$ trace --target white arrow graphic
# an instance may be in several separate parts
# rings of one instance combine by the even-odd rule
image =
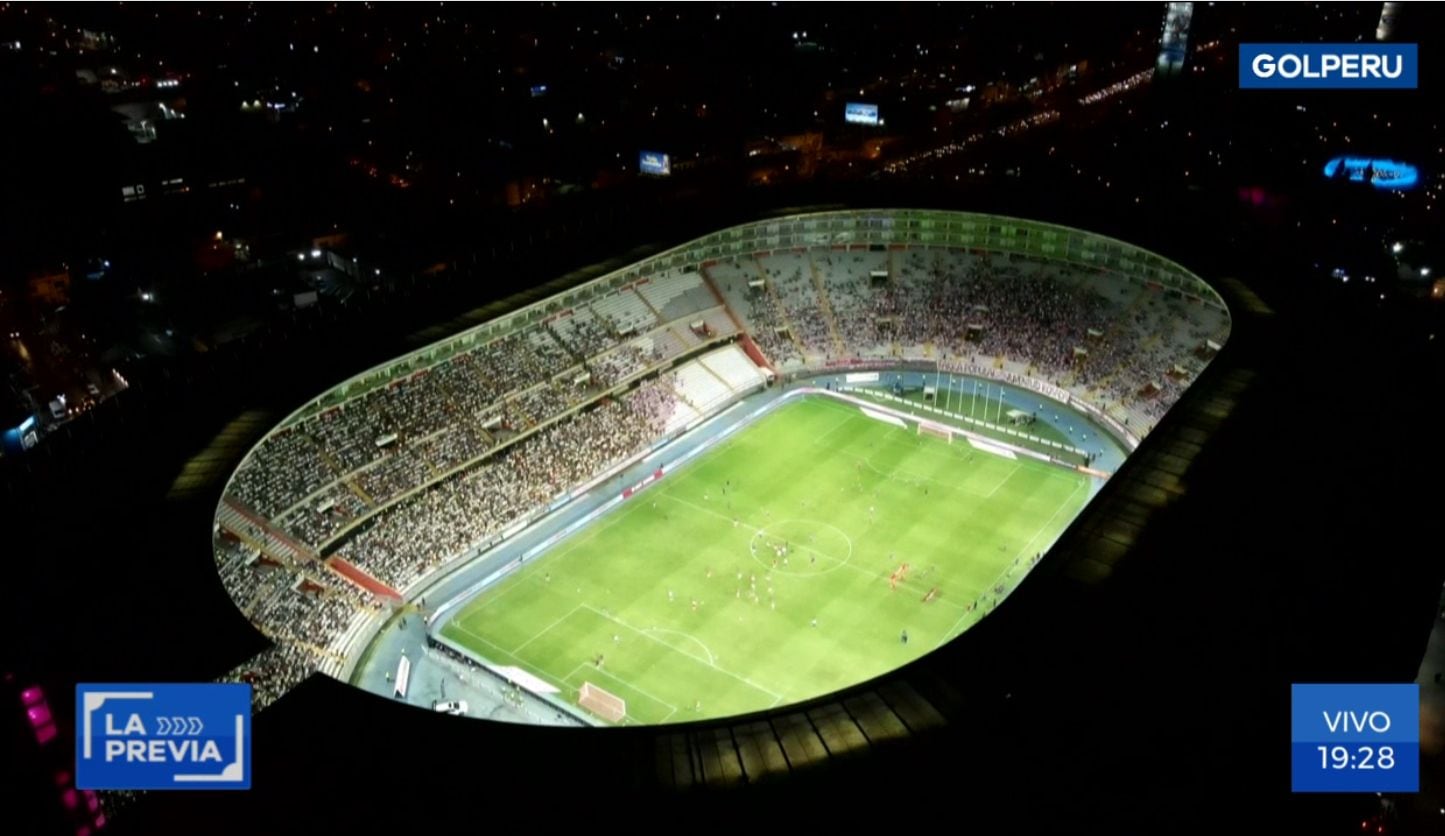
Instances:
[[[210,774],[177,774],[173,776],[173,781],[180,783],[204,781],[227,782],[239,783],[243,780],[245,769],[245,729],[244,724],[245,716],[237,714],[234,719],[235,760],[224,767],[220,773]]]
[[[197,716],[157,716],[155,734],[159,736],[176,736],[187,735],[196,736],[201,734],[204,729],[204,722]]]

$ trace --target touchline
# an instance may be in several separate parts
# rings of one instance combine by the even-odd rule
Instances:
[[[1320,56],[1285,54],[1278,57],[1263,53],[1254,57],[1250,67],[1257,78],[1269,78],[1277,75],[1283,78],[1340,79],[1400,78],[1404,71],[1403,55],[1357,54],[1325,54]]]

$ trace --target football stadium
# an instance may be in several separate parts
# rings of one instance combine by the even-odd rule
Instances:
[[[884,676],[973,630],[1024,584],[1059,537],[1229,340],[1232,316],[1217,291],[1180,265],[1130,244],[1077,229],[991,214],[905,209],[832,211],[784,216],[719,230],[442,339],[323,391],[263,436],[230,478],[213,522],[215,564],[231,600],[274,644],[227,676],[252,685],[260,709],[317,672],[417,708],[510,722],[570,726],[670,724],[743,715],[809,702]]]

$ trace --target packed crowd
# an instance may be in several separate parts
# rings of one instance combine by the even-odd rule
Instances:
[[[225,679],[253,685],[255,708],[264,707],[308,677],[323,661],[331,646],[346,630],[355,616],[378,609],[383,605],[372,596],[342,581],[326,580],[300,567],[284,565],[224,536],[216,538],[214,550],[221,578],[238,607],[275,645],[230,673]]]
[[[504,420],[499,429],[503,432],[524,432],[551,417],[584,400],[588,392],[585,386],[574,382],[549,382],[535,386],[520,393],[506,402],[504,406]]]
[[[642,384],[620,400],[611,400],[523,440],[496,459],[403,503],[343,547],[340,554],[387,582],[402,588],[424,571],[463,552],[567,490],[643,449],[662,433],[677,399],[663,377]],[[253,685],[256,708],[265,707],[321,667],[354,618],[384,606],[378,599],[343,581],[323,578],[310,568],[286,562],[249,546],[222,530],[213,542],[218,573],[237,607],[276,644],[224,677]]]
[[[688,348],[666,328],[620,343],[606,315],[583,306],[545,324],[464,351],[424,369],[382,385],[276,433],[258,446],[229,486],[230,496],[312,546],[322,545],[384,505],[483,456],[514,437],[591,400],[603,392]],[[617,298],[609,297],[612,308],[621,308]],[[639,308],[642,298],[628,292]],[[697,304],[713,301],[704,293]]]
[[[560,317],[548,324],[555,337],[580,358],[590,358],[603,352],[615,345],[616,340],[603,323],[584,308],[564,317]]]
[[[788,253],[773,256],[762,262],[767,281],[772,289],[770,301],[775,314],[785,323],[794,340],[802,345],[805,351],[816,354],[832,354],[833,350],[827,321],[820,311],[809,254]]]
[[[634,342],[622,346],[616,350],[597,357],[589,362],[589,369],[599,387],[608,388],[664,359],[665,355],[661,347],[656,345],[650,353]]]
[[[1125,405],[1131,411],[1157,419],[1198,367],[1192,352],[1207,339],[1220,337],[1227,325],[1222,313],[1147,289],[1120,276],[1059,264],[974,255],[957,250],[922,248],[893,253],[832,251],[776,254],[759,259],[750,256],[712,268],[726,296],[748,320],[751,333],[772,360],[787,369],[837,360],[889,356],[896,347],[915,357],[917,347],[931,346],[931,357],[982,360],[1000,357],[1029,365],[1038,376],[1085,395],[1096,403]],[[761,275],[767,284],[760,288],[750,280]],[[830,319],[839,337],[835,342],[827,326]],[[874,280],[875,270],[887,278]]]
[[[472,459],[492,446],[486,433],[472,431],[504,396],[526,385],[546,380],[569,365],[566,352],[558,346],[552,351],[537,350],[537,345],[519,336],[509,336],[378,388],[280,432],[260,445],[229,487],[235,497],[271,519],[344,476],[437,434],[453,434],[438,449]],[[385,492],[385,482],[405,466],[397,463],[378,476],[378,490]],[[413,466],[425,472],[427,463],[418,460]]]
[[[402,588],[430,569],[457,556],[538,509],[546,507],[556,497],[644,448],[661,434],[675,403],[675,394],[663,381],[650,381],[618,400],[605,401],[595,408],[551,426],[505,450],[494,459],[403,502],[343,545],[337,554],[396,588]]]

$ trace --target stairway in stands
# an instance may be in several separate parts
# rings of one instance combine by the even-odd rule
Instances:
[[[835,355],[840,358],[845,355],[844,343],[841,339],[829,297],[825,289],[825,285],[822,275],[810,250],[807,256],[809,264],[811,276],[818,300],[819,308],[822,313],[829,332]]]
[[[765,290],[780,322],[786,329],[790,340],[798,353],[799,358],[806,360],[807,353],[799,335],[788,317],[786,307],[761,262],[757,257],[753,255],[752,260],[760,279],[763,281]]]
[[[1089,396],[1097,402],[1112,400],[1107,395],[1115,379],[1127,365],[1132,357],[1126,356],[1120,359],[1109,372],[1097,380],[1089,391]],[[1147,337],[1140,345],[1139,351],[1146,354],[1162,341],[1160,334],[1156,332]],[[1131,392],[1126,395],[1126,400],[1132,401],[1136,393]]]
[[[1113,318],[1106,331],[1099,341],[1104,344],[1112,341],[1116,336],[1131,320],[1135,310],[1152,296],[1153,292],[1149,287],[1143,287],[1131,300],[1124,310]],[[1091,357],[1087,354],[1080,363],[1076,363],[1076,368],[1065,385],[1071,385],[1079,379],[1079,370],[1082,366],[1091,362]]]
[[[632,290],[656,319],[660,323],[666,322],[667,320],[658,308],[654,306],[644,293],[640,291],[639,287],[650,280],[643,279],[628,288]]]
[[[217,524],[261,552],[287,565],[309,562],[316,559],[315,553],[280,532],[254,512],[241,508],[235,500],[227,497],[222,503],[216,518]]]

